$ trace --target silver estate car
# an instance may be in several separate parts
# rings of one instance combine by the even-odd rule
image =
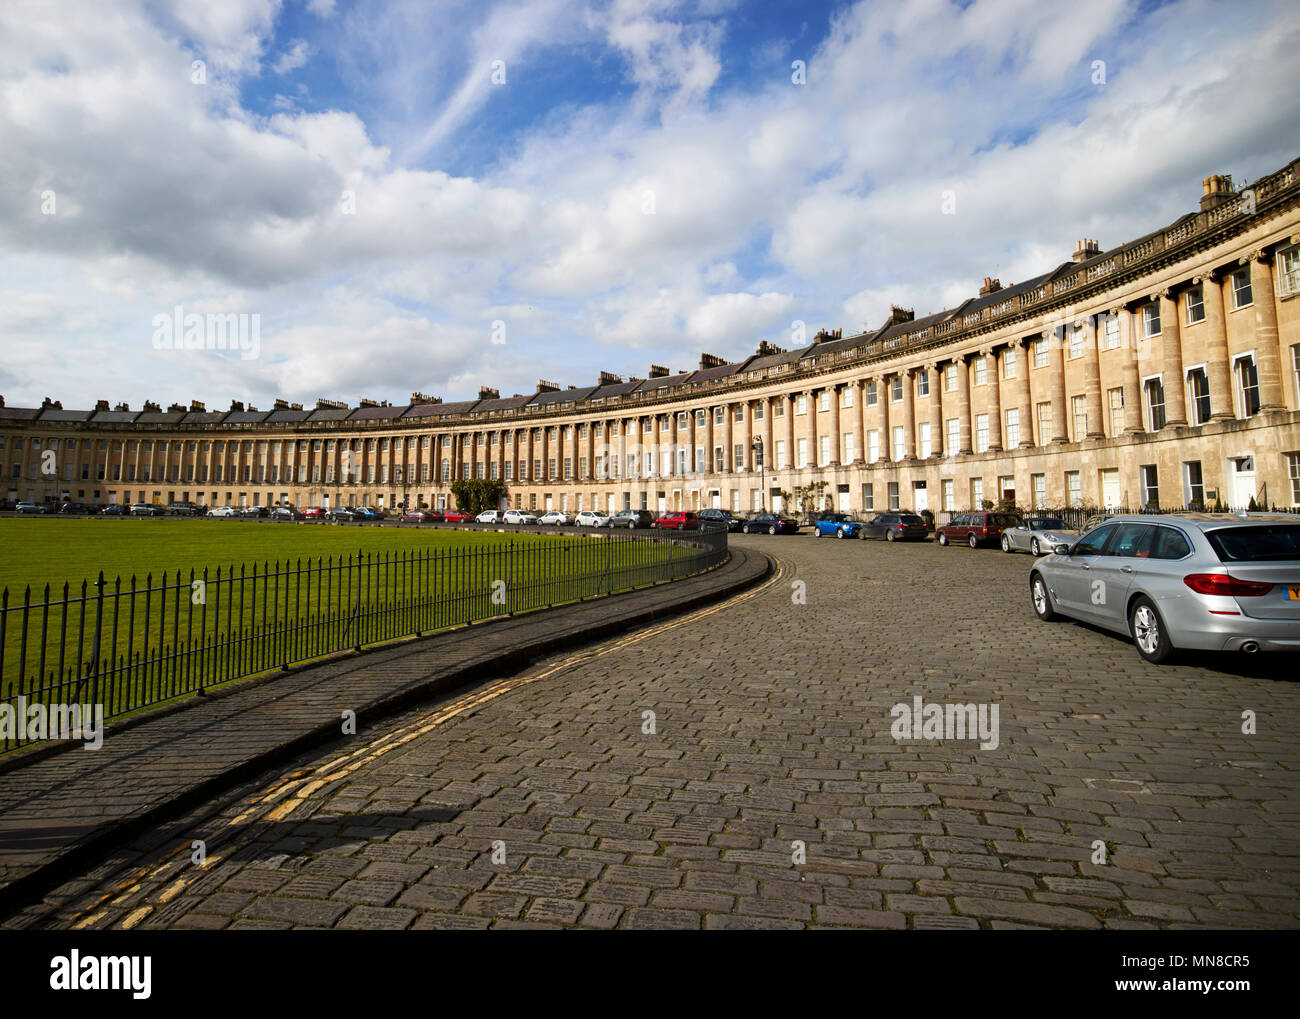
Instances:
[[[1061,518],[1039,515],[1029,515],[1021,524],[1003,530],[1001,540],[1002,551],[1008,553],[1026,551],[1035,556],[1050,554],[1057,544],[1074,544],[1081,532],[1067,528]]]
[[[1084,534],[1074,545],[1058,545],[1053,554],[1035,563],[1030,574],[1030,594],[1037,615],[1046,622],[1062,614],[1131,636],[1142,658],[1159,664],[1181,649],[1225,651],[1300,651],[1300,518],[1281,514],[1186,514],[1116,516]]]

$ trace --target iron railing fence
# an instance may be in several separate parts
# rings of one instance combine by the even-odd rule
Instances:
[[[29,587],[16,597],[6,588],[0,599],[0,754],[47,736],[26,721],[69,705],[101,705],[105,720],[239,678],[280,670],[338,652],[679,579],[722,565],[727,555],[727,531],[712,528],[682,533],[565,535],[493,546],[373,553],[268,562],[138,577],[82,581],[79,591],[65,582],[58,598],[48,585],[36,593]]]

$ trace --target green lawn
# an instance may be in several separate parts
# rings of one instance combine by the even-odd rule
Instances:
[[[101,569],[106,578],[137,576],[142,583],[148,574],[225,566],[344,555],[416,549],[476,548],[511,540],[522,543],[548,540],[551,536],[434,529],[196,519],[0,517],[0,591],[8,587],[11,605],[29,583],[35,599],[46,582],[59,591],[66,580],[79,589],[81,580],[94,580]]]
[[[19,697],[53,703],[95,700],[110,718],[196,690],[346,650],[665,580],[665,565],[677,576],[696,570],[687,550],[602,532],[539,534],[440,529],[175,519],[54,519],[0,518],[0,589],[7,589],[7,611],[0,615],[0,702]],[[107,581],[101,593],[93,583],[101,569]],[[30,585],[30,608],[23,608]]]

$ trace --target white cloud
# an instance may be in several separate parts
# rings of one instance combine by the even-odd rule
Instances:
[[[305,40],[297,39],[276,60],[273,65],[274,73],[282,75],[304,66],[312,54],[312,49]]]
[[[686,331],[691,338],[706,343],[724,340],[729,346],[735,342],[752,343],[752,338],[778,324],[785,325],[783,320],[793,303],[792,295],[767,292],[757,295],[746,293],[733,293],[711,296],[687,316]]]
[[[1288,96],[1290,56],[1300,45],[1300,14],[1286,7],[1187,0],[1148,10],[1115,0],[1067,11],[1022,0],[876,0],[851,6],[789,47],[766,46],[771,65],[719,81],[749,54],[727,44],[734,4],[628,0],[577,9],[558,0],[514,0],[482,10],[477,2],[358,4],[304,39],[277,39],[279,2],[179,3],[162,13],[144,0],[104,0],[93,21],[33,0],[12,0],[0,7],[0,180],[0,273],[9,296],[3,380],[11,406],[51,388],[50,349],[58,349],[63,400],[154,396],[171,387],[224,406],[230,396],[404,395],[414,388],[464,395],[480,383],[525,389],[542,376],[592,381],[594,348],[608,370],[643,373],[645,359],[688,365],[700,348],[738,358],[795,318],[852,331],[878,325],[893,302],[927,313],[972,295],[985,274],[1010,284],[1066,259],[1080,235],[1116,245],[1195,207],[1200,176],[1222,170],[1246,177],[1285,164],[1300,133],[1296,103],[1240,103],[1243,95]],[[263,360],[158,362],[140,344],[151,315],[176,303],[263,314]],[[628,75],[623,97],[590,96],[496,137],[496,104],[535,101],[533,72],[549,52],[593,52]],[[279,98],[268,81],[264,117],[243,96],[264,66],[286,71],[310,54],[309,81],[335,65],[361,102],[314,110],[307,90]],[[484,345],[493,318],[509,320],[512,340],[504,349]],[[460,163],[463,142],[488,139],[493,155]],[[809,59],[808,85],[790,82],[787,56]],[[210,62],[208,86],[188,82],[193,58]],[[486,81],[492,59],[506,60],[507,86]],[[40,194],[56,191],[58,215],[41,215]],[[1091,84],[1091,60],[1106,60],[1107,84]],[[956,215],[940,210],[942,190],[956,192]]]

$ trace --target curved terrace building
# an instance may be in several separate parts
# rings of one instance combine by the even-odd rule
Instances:
[[[475,399],[448,404],[417,392],[406,407],[363,400],[358,408],[322,400],[310,409],[277,400],[274,408],[209,412],[201,404],[66,410],[50,399],[40,408],[0,407],[0,452],[9,500],[299,505],[446,506],[454,478],[498,478],[507,483],[511,507],[568,509],[780,508],[780,493],[824,481],[821,504],[856,513],[886,509],[962,510],[1010,495],[1022,506],[1182,506],[1196,501],[1300,507],[1300,159],[1242,190],[1220,174],[1205,179],[1199,209],[1152,233],[1103,252],[1095,241],[1080,240],[1070,261],[1014,286],[986,278],[977,297],[923,318],[896,306],[878,330],[848,337],[824,331],[799,350],[761,343],[753,356],[733,364],[706,354],[692,372],[652,367],[644,380],[601,373],[597,384],[564,388],[543,381],[534,393],[506,398],[486,388]]]

